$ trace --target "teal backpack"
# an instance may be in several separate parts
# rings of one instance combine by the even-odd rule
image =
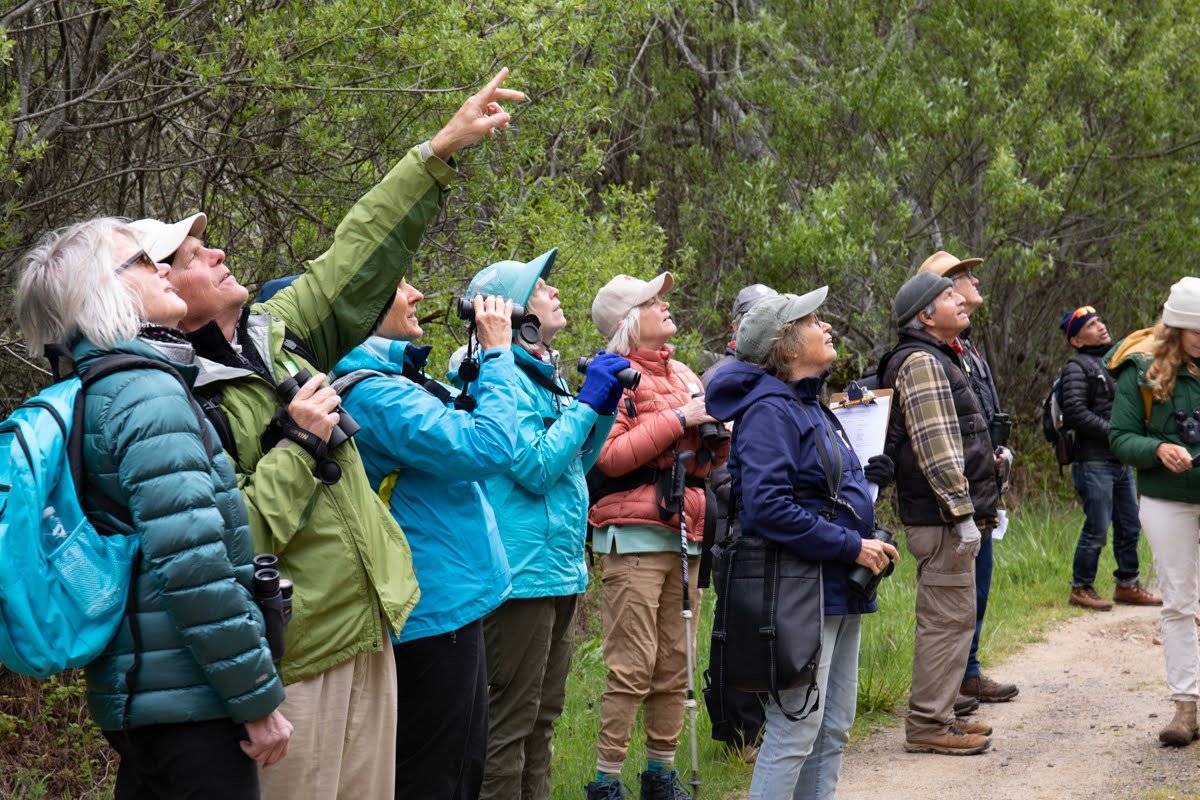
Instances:
[[[132,523],[128,510],[86,486],[83,464],[83,394],[91,383],[115,372],[131,369],[150,368],[171,372],[182,382],[183,378],[166,363],[135,356],[115,355],[98,360],[82,382],[77,376],[56,382],[18,407],[0,426],[0,662],[11,671],[40,678],[89,663],[104,650],[120,626],[132,588],[139,551],[139,537],[90,520],[82,508],[81,497],[129,527]]]

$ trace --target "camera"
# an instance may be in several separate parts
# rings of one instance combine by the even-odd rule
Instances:
[[[475,318],[475,311],[473,303],[473,298],[465,296],[460,296],[456,303],[456,312],[458,317],[462,320],[470,322],[474,322]],[[513,303],[511,315],[512,327],[519,328],[526,317],[526,312],[523,306],[517,303]]]
[[[847,582],[852,593],[865,600],[869,600],[874,596],[881,581],[893,573],[896,563],[890,559],[888,565],[878,574],[874,574],[868,567],[858,564],[853,565],[847,573]],[[876,528],[872,537],[878,541],[895,546],[895,540],[889,531],[883,528]]]
[[[293,585],[291,581],[281,577],[278,568],[278,557],[272,554],[258,554],[253,559],[254,570],[253,581],[253,598],[262,613],[266,624],[266,636],[273,660],[278,661],[283,657],[285,650],[284,630],[292,617],[292,603]]]
[[[705,445],[714,449],[725,443],[730,437],[730,432],[726,429],[724,425],[718,422],[704,422],[699,427],[699,434]],[[703,397],[703,392],[696,392],[692,394],[692,398]]]
[[[1009,414],[1004,412],[996,412],[989,424],[989,434],[993,447],[1006,447],[1008,443],[1011,430],[1011,419]]]
[[[343,444],[361,428],[339,403],[336,411],[339,416],[338,423],[331,432],[327,446],[331,451]],[[290,403],[299,389],[313,377],[307,369],[300,369],[295,375],[289,376],[278,384],[277,391],[286,405]]]
[[[630,390],[636,390],[640,383],[641,377],[641,373],[631,368],[625,368],[616,373],[616,377],[621,386],[625,389]],[[587,370],[594,360],[595,355],[590,356],[582,356],[578,359],[577,366],[577,371],[581,374],[586,374]]]
[[[1186,409],[1176,409],[1173,413],[1177,432],[1182,442],[1189,445],[1200,444],[1200,407],[1192,411],[1190,416]]]

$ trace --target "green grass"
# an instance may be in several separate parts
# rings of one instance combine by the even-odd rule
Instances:
[[[1084,613],[1067,605],[1074,548],[1082,522],[1082,512],[1055,499],[1052,505],[1044,501],[1028,502],[1010,511],[1010,527],[1004,539],[995,543],[995,565],[993,585],[980,653],[985,669],[1041,637],[1052,624]],[[905,703],[910,679],[914,627],[915,563],[904,549],[896,572],[882,584],[879,596],[880,612],[865,618],[860,660],[858,714],[853,736],[860,736],[876,726],[893,722]],[[584,620],[568,686],[567,706],[559,722],[554,741],[554,800],[579,800],[583,785],[594,777],[595,739],[598,727],[598,701],[606,680],[599,639],[598,604],[593,590],[582,607]],[[742,798],[750,780],[751,768],[724,754],[722,746],[711,739],[709,722],[701,700],[696,720],[702,795],[709,800]],[[705,597],[700,619],[697,694],[700,688],[700,674],[707,663],[713,599],[711,591]],[[638,725],[623,774],[627,784],[635,787],[637,772],[644,768],[644,740]],[[1111,590],[1113,564],[1110,546],[1103,551],[1096,587],[1101,594]],[[689,733],[687,722],[676,763],[685,779],[689,776]],[[1140,546],[1143,582],[1149,582],[1150,555],[1144,539]],[[1061,484],[1037,494],[1047,498],[1061,493]]]

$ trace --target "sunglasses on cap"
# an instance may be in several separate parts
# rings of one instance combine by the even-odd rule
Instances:
[[[1068,321],[1068,324],[1090,314],[1097,314],[1096,309],[1091,306],[1082,306],[1073,311]]]
[[[120,264],[115,271],[118,275],[134,266],[140,266],[148,268],[157,273],[158,266],[145,250],[138,250],[129,258]]]

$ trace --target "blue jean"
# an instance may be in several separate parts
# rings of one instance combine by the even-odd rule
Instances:
[[[1132,467],[1113,462],[1082,462],[1071,465],[1072,479],[1083,506],[1085,518],[1074,557],[1072,585],[1076,587],[1091,586],[1096,578],[1100,553],[1105,544],[1110,521],[1113,528],[1113,552],[1117,566],[1114,575],[1119,585],[1129,585],[1137,581],[1139,575],[1138,542],[1140,531],[1139,510]]]
[[[981,676],[981,665],[977,657],[981,636],[982,627],[991,587],[994,563],[993,543],[989,535],[981,543],[980,550],[975,560],[976,621],[964,677],[969,678]]]
[[[768,699],[766,710],[766,725],[761,748],[753,774],[748,800],[777,800],[790,797],[796,800],[814,800],[834,797],[844,750],[855,715],[861,622],[860,614],[825,617],[822,648],[817,677],[820,694],[820,708],[801,721],[788,720],[773,699]],[[800,707],[805,699],[807,686],[779,692],[781,702],[790,710]]]

